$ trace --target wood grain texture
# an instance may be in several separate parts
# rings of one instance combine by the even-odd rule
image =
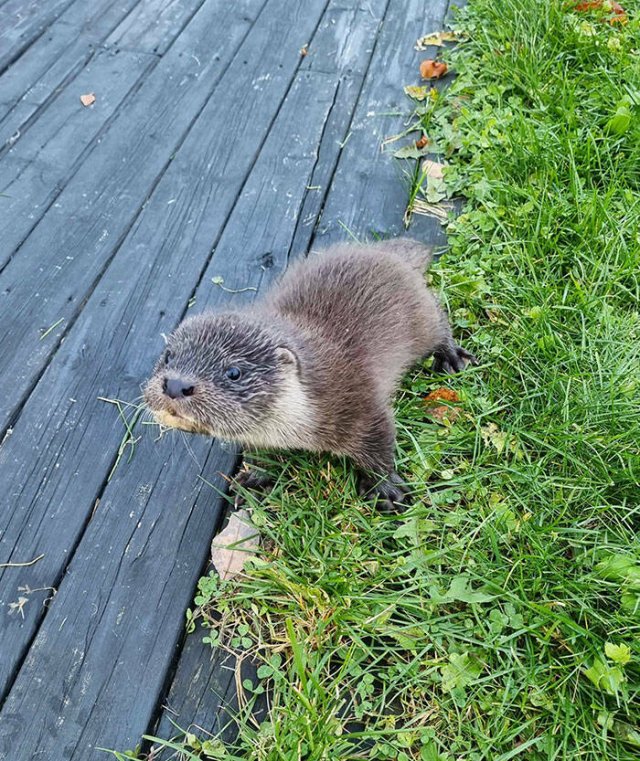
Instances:
[[[165,53],[174,38],[178,36],[184,26],[205,0],[143,0],[128,14],[106,39],[105,44],[112,47],[128,50],[133,50],[161,55]],[[251,19],[248,15],[245,19],[248,23]]]
[[[101,50],[89,63],[62,91],[41,117],[10,149],[1,161],[0,190],[2,197],[0,224],[0,238],[2,245],[0,256],[0,269],[4,267],[83,162],[85,153],[108,127],[109,123],[120,107],[127,108],[126,97],[134,92],[136,84],[156,62],[155,58],[144,54]],[[80,94],[95,93],[96,102],[85,108],[80,101]]]
[[[45,4],[39,0],[7,0],[0,8],[0,73],[16,59],[20,54],[24,50],[47,29],[52,22],[70,5],[73,0],[49,0]]]
[[[156,254],[151,245],[170,246],[177,236],[187,238],[180,227],[187,222],[176,210],[175,216],[165,214],[169,198],[165,197],[161,216],[169,225],[161,230],[155,220],[146,228],[157,234],[140,239],[143,249],[125,249],[124,269],[117,270],[116,279],[96,297],[96,312],[86,312],[77,332],[79,342],[67,343],[76,353],[62,352],[28,402],[14,431],[0,449],[0,481],[9,485],[11,508],[0,514],[0,552],[4,562],[18,551],[23,552],[44,542],[52,547],[42,562],[32,568],[35,575],[25,581],[33,588],[55,586],[114,459],[119,433],[111,411],[95,397],[117,393],[118,385],[122,385],[122,396],[137,397],[144,370],[140,365],[130,374],[115,357],[111,357],[112,367],[100,363],[113,339],[127,334],[132,315],[123,316],[116,308],[124,309],[131,294],[127,291],[124,303],[118,300],[125,282],[131,286],[130,273],[137,265],[140,269],[139,295],[145,295],[153,286],[142,279]],[[74,253],[63,248],[43,256],[41,251],[52,251],[45,224],[41,232],[42,247],[30,249],[34,261],[26,263],[39,268],[42,292],[38,291],[33,279],[23,282],[24,315],[37,315],[41,299],[48,299],[51,285],[74,289],[73,272],[64,278],[54,266]],[[40,605],[33,605],[19,622],[0,618],[0,650],[9,654],[0,660],[0,695],[5,689],[44,611]],[[104,251],[117,246],[117,241],[107,241],[108,234],[98,232],[88,237],[86,246],[77,240],[76,253],[83,267],[95,267],[95,243]],[[103,175],[97,174],[98,184],[80,200],[83,210],[93,208],[108,218],[111,196],[101,193]],[[200,41],[202,46],[215,42],[208,23],[221,12],[217,3],[211,3],[211,13],[203,15],[203,28],[193,29],[192,42]],[[221,46],[229,64],[238,49],[231,43],[243,39],[250,24],[238,18],[236,33],[221,32],[230,42]],[[13,575],[0,568],[0,605],[12,601],[16,592]],[[57,208],[55,231],[64,235],[64,222],[72,229],[76,220]],[[175,164],[184,187],[188,187],[190,158],[187,153],[185,165]],[[123,208],[129,197],[126,172],[122,187],[114,191]],[[120,166],[122,155],[105,156],[103,172]],[[117,368],[117,385],[97,381],[98,372],[112,373]],[[117,325],[104,332],[104,314],[117,318]],[[51,536],[46,516],[61,516]],[[149,319],[149,335],[156,335],[155,322]],[[86,165],[86,183],[92,178],[91,165]],[[167,118],[174,119],[174,111],[168,106]],[[4,328],[8,337],[16,322]],[[75,232],[82,236],[82,226],[76,223]],[[17,374],[14,367],[6,366],[4,371]],[[90,398],[96,413],[85,406]],[[148,263],[139,257],[148,250]],[[201,163],[207,157],[195,151]],[[127,137],[131,128],[122,122]],[[163,309],[158,301],[156,315]],[[171,277],[171,273],[162,272],[162,277]],[[8,416],[8,407],[3,406],[3,413]]]
[[[447,11],[447,1],[408,0],[403,3],[391,3],[376,45],[374,56],[343,151],[340,158],[314,239],[314,248],[321,248],[339,240],[348,240],[353,237],[362,240],[406,234],[403,218],[407,202],[409,183],[402,173],[402,162],[393,159],[393,153],[401,143],[383,144],[386,139],[405,130],[410,104],[403,92],[404,84],[420,84],[418,69],[420,60],[430,57],[430,51],[419,53],[414,50],[415,41],[421,34],[442,29]],[[415,237],[435,242],[445,240],[438,220],[426,217],[415,217],[411,232]]]
[[[0,110],[0,153],[12,145],[27,128],[30,120],[55,96],[56,90],[74,77],[90,59],[99,45],[109,33],[139,0],[125,0],[115,3],[104,0],[89,4],[83,2],[80,6],[77,0],[0,76],[0,89],[4,106]],[[92,8],[91,18],[87,18],[87,8]]]
[[[167,0],[91,0],[75,0],[47,30],[8,69],[0,78],[0,91],[4,107],[0,109],[0,154],[24,135],[35,118],[48,118],[47,108],[63,87],[73,86],[74,78],[104,45],[114,51],[123,49],[154,54],[164,53],[204,0],[182,0],[172,5],[173,13],[167,14]]]

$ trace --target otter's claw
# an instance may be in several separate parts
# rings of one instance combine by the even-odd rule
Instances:
[[[369,474],[361,475],[359,483],[359,493],[366,498],[371,500],[382,513],[395,513],[404,512],[408,506],[406,500],[408,487],[396,473],[392,472],[385,478],[381,479]]]
[[[464,370],[467,364],[475,365],[479,364],[477,358],[472,354],[456,344],[451,344],[453,345],[438,349],[434,354],[433,369],[436,373],[452,374]]]
[[[247,491],[267,492],[274,486],[274,478],[266,472],[247,467],[247,463],[243,463],[243,466],[233,479],[231,490],[234,495],[234,508],[237,509],[243,506],[246,501],[245,496],[239,492],[238,487]]]

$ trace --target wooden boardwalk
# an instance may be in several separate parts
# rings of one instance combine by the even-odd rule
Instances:
[[[121,464],[110,479],[123,433],[114,408],[99,398],[135,399],[162,346],[161,334],[170,332],[195,300],[194,310],[252,299],[255,292],[229,293],[211,280],[221,276],[229,289],[264,288],[294,257],[338,239],[402,233],[406,191],[400,166],[380,147],[383,139],[402,130],[409,108],[401,86],[416,82],[420,55],[412,47],[420,34],[442,28],[447,0],[0,0],[0,441],[0,760],[17,761],[107,758],[98,748],[134,747],[143,733],[175,734],[169,720],[218,732],[229,718],[219,709],[235,699],[234,674],[197,636],[184,637],[185,616],[222,515],[223,502],[202,478],[222,490],[236,456],[205,438],[192,437],[189,451],[178,437],[143,438],[130,462]],[[414,236],[433,241],[440,234],[437,222],[421,216],[413,227]],[[95,92],[96,103],[84,108],[79,96]]]

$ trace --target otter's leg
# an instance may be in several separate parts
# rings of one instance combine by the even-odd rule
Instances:
[[[441,327],[444,335],[443,339],[433,352],[434,361],[433,366],[434,372],[451,374],[462,371],[468,364],[477,365],[478,362],[475,356],[456,344],[451,332],[447,317],[443,311],[441,311],[442,324]]]
[[[395,442],[395,427],[392,410],[383,407],[373,418],[364,436],[355,448],[351,449],[348,454],[360,471],[359,490],[362,495],[372,499],[378,508],[384,512],[399,512],[405,508],[406,486],[395,470],[394,458]]]
[[[240,508],[246,501],[242,493],[238,490],[238,486],[243,490],[262,493],[270,491],[274,484],[275,480],[271,475],[262,470],[257,466],[255,458],[248,453],[243,455],[243,461],[240,469],[233,479],[231,490],[234,496],[234,508]]]

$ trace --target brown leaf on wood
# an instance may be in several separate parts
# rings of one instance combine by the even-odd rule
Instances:
[[[308,55],[308,43],[301,48],[299,52],[302,57],[304,57]]]
[[[456,392],[450,389],[443,388],[439,388],[428,394],[423,400],[426,410],[426,414],[437,422],[442,423],[446,422],[453,423],[458,417],[461,411],[458,407],[452,406],[460,402],[460,398]],[[440,404],[445,401],[448,404]]]
[[[436,79],[442,77],[448,70],[447,64],[443,62],[431,59],[426,59],[420,63],[420,74],[423,79]]]
[[[415,142],[416,148],[421,149],[425,147],[429,142],[429,141],[426,135],[423,135]]]
[[[211,560],[222,581],[232,579],[243,571],[245,562],[256,554],[259,546],[259,532],[252,523],[247,509],[240,509],[232,513],[226,528],[213,539],[211,546]]]
[[[94,93],[88,93],[80,96],[80,100],[83,106],[87,107],[92,105],[96,101],[96,97]]]

